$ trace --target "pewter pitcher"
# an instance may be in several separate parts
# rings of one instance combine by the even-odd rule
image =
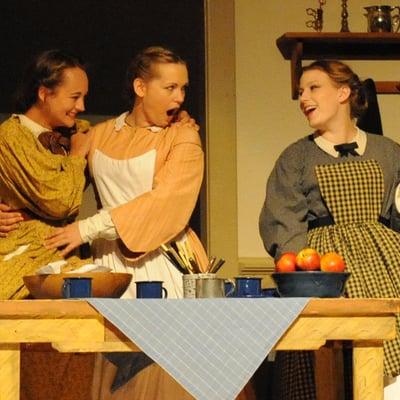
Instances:
[[[365,15],[368,21],[368,32],[398,32],[400,25],[400,7],[398,6],[393,7],[386,5],[380,6],[369,6],[364,8],[367,12]],[[392,16],[391,12],[397,9],[397,14],[393,15]]]

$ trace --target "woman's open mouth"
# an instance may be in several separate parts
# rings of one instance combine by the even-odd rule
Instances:
[[[170,116],[176,117],[179,111],[179,108],[173,108],[168,110],[167,111],[167,115]]]
[[[307,117],[311,115],[310,114],[318,107],[314,106],[305,106],[307,107],[303,107],[303,112]]]

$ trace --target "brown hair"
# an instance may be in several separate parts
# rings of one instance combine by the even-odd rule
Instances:
[[[171,50],[163,47],[155,46],[146,48],[138,53],[130,63],[127,69],[126,76],[125,91],[125,95],[129,103],[129,106],[132,106],[135,98],[135,94],[133,90],[133,81],[137,78],[141,78],[145,80],[151,80],[154,76],[153,64],[162,63],[164,64],[169,63],[182,64],[186,65],[186,62],[178,55]]]
[[[14,105],[15,111],[23,113],[36,103],[38,94],[39,87],[43,86],[49,89],[54,89],[62,83],[63,79],[63,73],[65,69],[76,67],[86,71],[84,63],[76,56],[55,49],[45,51],[36,56],[31,62],[26,69],[18,89],[14,97]]]
[[[350,88],[351,92],[349,99],[350,103],[351,118],[359,118],[367,108],[367,98],[365,90],[362,83],[357,75],[352,70],[349,66],[342,62],[335,60],[320,60],[314,62],[309,65],[302,68],[302,74],[307,71],[314,70],[320,70],[326,73],[330,78],[333,81],[339,86],[346,85]]]

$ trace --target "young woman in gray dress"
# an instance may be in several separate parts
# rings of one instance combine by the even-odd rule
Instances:
[[[388,138],[363,132],[356,127],[356,120],[366,108],[366,97],[358,76],[344,63],[337,61],[325,61],[321,60],[303,68],[299,89],[300,107],[314,132],[286,148],[280,156],[268,180],[265,200],[260,217],[260,233],[268,253],[276,258],[286,251],[297,252],[305,247],[312,247],[322,253],[334,251],[342,255],[351,274],[346,287],[347,297],[372,298],[395,298],[400,296],[400,234],[390,228],[390,220],[393,215],[395,190],[400,178],[400,146]],[[295,400],[316,399],[312,368],[312,354],[282,354],[278,363],[287,367],[289,357],[292,368],[282,368],[279,381],[285,381],[278,391],[277,398]],[[393,377],[400,375],[400,342],[399,337],[384,344],[385,355],[384,368],[386,376]]]

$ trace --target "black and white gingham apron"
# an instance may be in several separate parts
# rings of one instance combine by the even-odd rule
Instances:
[[[344,256],[347,270],[352,273],[346,286],[346,296],[357,298],[400,298],[400,235],[378,222],[382,206],[384,191],[383,173],[378,163],[374,160],[354,161],[316,166],[315,170],[322,197],[334,220],[334,224],[313,229],[308,232],[308,246],[316,249],[321,254],[334,251]],[[276,371],[280,371],[279,383],[275,391],[274,399],[285,400],[316,400],[312,352],[278,352],[277,365]],[[398,315],[397,320],[398,335],[395,340],[384,343],[384,370],[386,375],[396,376],[400,374],[400,319]]]

